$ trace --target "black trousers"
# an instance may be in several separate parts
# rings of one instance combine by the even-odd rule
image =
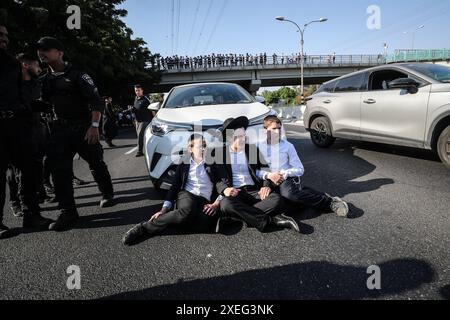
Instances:
[[[307,187],[303,187],[302,183],[300,178],[289,178],[280,186],[279,190],[282,197],[292,202],[297,203],[307,207],[316,208],[322,210],[330,210],[332,199],[324,193]]]
[[[32,126],[32,119],[27,119],[14,117],[9,119],[0,119],[0,222],[3,217],[3,210],[6,198],[6,174],[9,166],[11,165],[15,168],[20,171],[23,197],[22,209],[24,213],[30,214],[39,213],[39,208],[36,189],[36,176],[33,164],[33,145],[31,128]]]
[[[184,229],[195,232],[212,232],[214,224],[217,220],[217,217],[212,217],[203,213],[204,206],[209,203],[208,200],[202,197],[194,195],[186,191],[181,191],[178,195],[176,202],[175,210],[168,212],[157,219],[157,220],[145,223],[144,226],[149,234],[156,234],[162,232],[169,226],[178,225],[183,227]]]
[[[47,138],[46,129],[42,123],[38,120],[34,119],[31,129],[31,141],[32,145],[31,152],[31,156],[32,164],[35,175],[36,190],[38,195],[38,199],[45,196],[46,194],[43,184],[44,174],[44,166],[43,162],[46,151],[46,140]],[[7,181],[10,193],[10,203],[11,207],[21,207],[21,203],[23,200],[23,186],[21,182],[21,178],[22,176],[20,170],[11,165],[9,165],[7,173]]]
[[[143,153],[144,143],[145,133],[146,129],[150,123],[148,122],[136,122],[136,128],[138,139],[138,151],[139,153]]]
[[[69,125],[65,126],[59,125],[52,125],[48,146],[48,159],[54,184],[56,197],[59,202],[59,208],[64,211],[72,211],[76,210],[76,206],[74,198],[73,179],[73,158],[77,152],[88,164],[94,179],[98,185],[100,191],[104,197],[113,197],[113,188],[110,174],[106,165],[103,159],[103,149],[100,143],[90,146],[84,138],[90,125],[82,125]]]
[[[243,187],[237,197],[227,197],[222,200],[220,205],[223,217],[228,217],[239,218],[246,222],[250,226],[257,228],[259,231],[264,232],[269,224],[271,223],[271,217],[277,215],[282,205],[282,199],[279,193],[273,192],[265,200],[261,200],[259,194],[259,190],[253,187]]]

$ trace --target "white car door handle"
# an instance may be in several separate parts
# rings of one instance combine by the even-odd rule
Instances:
[[[369,99],[362,101],[367,104],[372,104],[376,103],[376,100],[372,99]]]
[[[333,101],[329,100],[325,100],[326,101],[322,101],[324,102],[322,103],[329,104]]]

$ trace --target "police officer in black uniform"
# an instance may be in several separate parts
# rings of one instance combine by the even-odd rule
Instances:
[[[47,195],[43,183],[43,161],[45,154],[46,127],[42,121],[40,110],[33,110],[31,131],[32,147],[32,158],[34,167],[34,171],[36,175],[36,184],[39,202],[51,199]],[[28,106],[33,106],[32,109],[35,109],[33,104],[41,98],[41,88],[38,78],[42,71],[37,57],[26,53],[20,53],[17,58],[21,65],[23,78],[22,85],[22,94],[24,102]],[[21,204],[21,200],[23,193],[20,171],[11,166],[7,176],[10,192],[10,202],[13,213],[17,218],[23,216]]]
[[[50,131],[48,154],[54,182],[55,191],[61,213],[56,222],[50,225],[49,230],[62,231],[70,229],[74,226],[79,217],[74,198],[74,191],[72,182],[73,162],[74,155],[78,153],[88,163],[93,176],[98,185],[103,197],[99,206],[103,208],[113,205],[113,187],[108,169],[103,159],[103,150],[99,140],[99,125],[104,105],[97,88],[89,75],[63,60],[64,52],[64,46],[59,40],[49,37],[44,37],[37,43],[39,59],[50,67],[48,71],[41,79],[42,83],[42,101],[50,103],[53,107],[53,117],[49,123]]]
[[[6,51],[9,43],[8,31],[6,27],[0,24],[0,142],[0,239],[11,236],[11,233],[7,227],[3,225],[3,209],[5,202],[6,171],[10,163],[21,172],[21,182],[23,186],[23,198],[22,209],[24,214],[23,227],[27,229],[46,229],[52,221],[44,218],[40,215],[36,189],[35,176],[32,163],[32,144],[30,127],[32,122],[32,115],[30,106],[27,106],[23,99],[22,92],[22,71],[20,63]]]

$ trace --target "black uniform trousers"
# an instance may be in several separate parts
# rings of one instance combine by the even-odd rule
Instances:
[[[43,185],[44,175],[44,164],[43,162],[46,151],[46,142],[47,134],[45,126],[41,122],[34,119],[32,128],[31,129],[31,138],[32,146],[31,150],[32,154],[32,163],[35,176],[36,190],[38,194],[38,200],[46,195],[46,192]],[[21,181],[21,172],[10,164],[7,174],[7,178],[10,194],[10,203],[11,207],[20,208],[23,200],[23,189]]]
[[[217,217],[206,215],[203,211],[204,206],[210,202],[202,197],[194,195],[187,191],[182,191],[178,193],[175,209],[160,216],[157,220],[146,222],[143,226],[149,234],[156,234],[164,231],[167,227],[177,225],[182,226],[184,229],[195,232],[212,232],[215,222],[217,222]]]
[[[23,198],[22,207],[22,212],[31,214],[39,212],[39,208],[36,189],[36,175],[33,163],[33,144],[31,131],[32,123],[32,119],[15,117],[7,119],[0,119],[0,222],[3,217],[3,210],[6,198],[6,175],[8,168],[11,164],[15,168],[20,171]]]
[[[307,207],[316,208],[325,211],[330,210],[332,199],[324,193],[307,187],[303,187],[300,177],[294,178],[289,178],[284,181],[279,188],[279,191],[282,197],[292,202],[300,204]]]
[[[282,205],[282,198],[278,193],[272,192],[265,200],[261,200],[259,193],[260,190],[253,186],[242,187],[238,196],[234,197],[226,197],[222,200],[220,205],[223,217],[229,217],[241,219],[251,226],[256,228],[263,233],[271,222],[271,217],[272,217],[278,214]]]
[[[50,133],[48,145],[48,159],[54,184],[56,197],[59,202],[59,208],[63,211],[76,211],[76,206],[74,197],[73,178],[73,157],[78,153],[82,159],[86,161],[88,164],[94,179],[98,185],[100,191],[104,198],[113,197],[113,188],[110,174],[106,165],[103,159],[103,149],[100,143],[93,145],[88,144],[85,138],[89,125],[83,124],[66,124],[52,123],[50,126]]]

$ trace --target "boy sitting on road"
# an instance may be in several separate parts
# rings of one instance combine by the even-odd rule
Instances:
[[[154,214],[149,221],[139,224],[127,232],[123,239],[124,245],[132,245],[147,235],[155,235],[160,233],[168,227],[172,225],[190,224],[196,231],[203,232],[212,232],[217,221],[216,214],[219,208],[221,196],[214,203],[210,204],[211,199],[215,192],[214,192],[216,177],[215,166],[205,163],[205,157],[206,143],[202,135],[198,134],[194,134],[189,138],[188,149],[188,155],[178,167],[173,184],[164,202],[162,210]],[[171,210],[176,205],[176,209]]]
[[[295,146],[281,137],[282,124],[281,120],[275,116],[268,116],[264,121],[264,126],[268,140],[259,144],[259,148],[264,157],[269,162],[270,172],[259,172],[262,179],[272,182],[279,187],[279,191],[283,198],[295,203],[298,203],[304,206],[318,209],[322,211],[326,211],[330,210],[341,217],[347,217],[349,210],[348,204],[339,198],[330,196],[322,192],[302,186],[301,178],[304,173],[304,167],[296,151]]]

